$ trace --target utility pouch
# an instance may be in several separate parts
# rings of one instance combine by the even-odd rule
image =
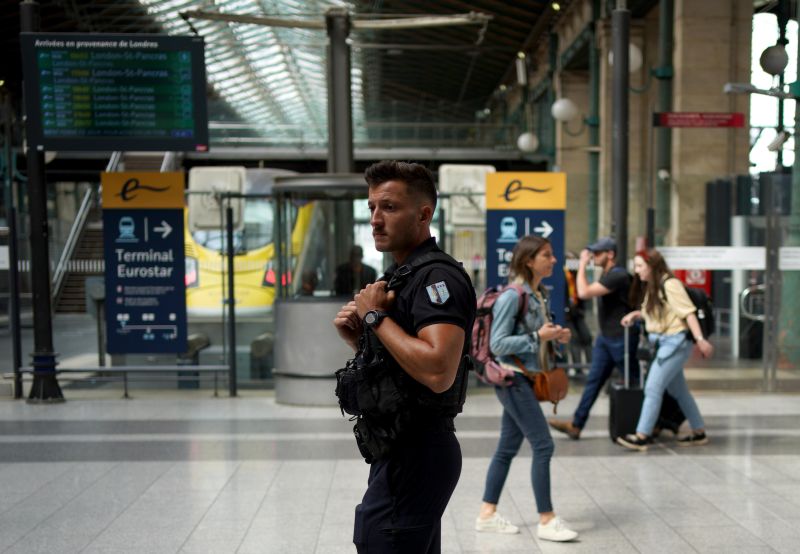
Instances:
[[[359,407],[357,395],[358,387],[358,374],[359,372],[355,358],[347,361],[345,368],[340,369],[335,372],[337,382],[335,391],[343,416],[345,412],[350,415],[355,416],[361,415],[361,411]]]
[[[359,450],[367,463],[371,463],[378,460],[384,459],[391,454],[393,445],[397,442],[397,433],[392,427],[384,427],[369,423],[365,418],[359,418],[354,427],[354,432]]]
[[[359,428],[359,422],[364,420],[359,420],[353,428],[353,431],[360,454],[364,457],[366,463],[370,464],[374,461],[372,456],[364,441],[363,436]]]
[[[396,376],[399,373],[387,365],[382,358],[376,357],[373,361],[361,368],[357,375],[357,384],[356,397],[358,406],[362,414],[377,417],[383,417],[397,414],[406,404],[406,396],[397,381]]]

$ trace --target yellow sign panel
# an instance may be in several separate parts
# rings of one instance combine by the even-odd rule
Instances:
[[[184,197],[184,172],[105,172],[101,174],[103,208],[123,209],[134,209],[183,208],[185,204]]]
[[[486,174],[486,209],[491,210],[566,210],[566,174],[549,172],[499,172]]]

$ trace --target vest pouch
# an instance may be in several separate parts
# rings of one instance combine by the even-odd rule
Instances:
[[[376,359],[362,368],[358,375],[358,383],[356,396],[358,405],[362,414],[377,417],[397,414],[406,405],[406,398],[395,377],[396,372],[380,358]]]
[[[359,449],[362,455],[368,463],[386,458],[391,454],[392,448],[397,439],[397,432],[391,427],[384,427],[376,425],[363,418],[359,418],[354,427],[354,431]],[[365,449],[369,456],[368,458],[365,454]]]
[[[357,391],[358,393],[358,369],[355,359],[350,359],[347,363],[345,368],[340,369],[335,372],[337,382],[335,391],[343,416],[345,412],[350,415],[355,416],[361,415],[361,411],[358,404]]]

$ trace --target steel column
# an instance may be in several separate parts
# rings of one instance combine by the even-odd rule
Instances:
[[[33,291],[34,347],[32,364],[34,376],[28,400],[29,403],[44,403],[63,402],[64,398],[56,377],[56,356],[53,345],[51,299],[50,266],[48,236],[47,192],[45,174],[44,150],[39,145],[27,143],[27,186],[29,205],[32,287]],[[20,27],[22,32],[35,32],[39,30],[39,3],[26,0],[20,4]],[[27,106],[26,111],[38,108]]]
[[[671,196],[671,158],[672,130],[668,127],[658,127],[656,131],[657,146],[656,157],[656,175],[655,222],[654,226],[655,234],[655,243],[649,246],[663,245],[666,234],[670,226],[671,212],[670,208]],[[672,98],[673,72],[672,65],[674,41],[674,0],[661,0],[659,7],[659,65],[656,75],[659,81],[658,85],[657,112],[670,112],[672,108]],[[660,170],[666,170],[666,175]]]
[[[612,14],[612,50],[613,54],[612,89],[612,170],[613,205],[613,231],[617,244],[617,263],[625,268],[627,261],[628,230],[627,225],[628,214],[629,136],[629,50],[630,12],[626,8],[626,0],[618,0],[617,5]]]

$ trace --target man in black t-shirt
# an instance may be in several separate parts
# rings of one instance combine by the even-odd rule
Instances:
[[[341,338],[363,357],[367,354],[359,345],[382,350],[378,370],[390,372],[409,401],[399,400],[394,408],[388,408],[390,419],[403,420],[402,427],[392,427],[397,441],[386,456],[372,458],[367,491],[355,511],[354,542],[359,553],[426,553],[441,552],[441,518],[460,476],[462,460],[460,446],[455,436],[453,418],[460,411],[466,384],[466,367],[462,365],[476,310],[475,293],[469,278],[455,261],[441,252],[429,230],[437,199],[432,174],[419,164],[386,161],[370,166],[364,174],[369,186],[368,203],[375,246],[378,251],[391,253],[395,262],[377,282],[367,285],[337,313],[334,323]],[[371,415],[361,415],[369,429]]]
[[[610,237],[603,237],[581,252],[576,282],[578,296],[583,300],[598,297],[598,309],[599,331],[592,353],[592,363],[584,390],[578,406],[571,422],[552,418],[549,421],[551,427],[577,440],[589,416],[590,411],[602,388],[616,367],[622,372],[624,371],[624,330],[620,322],[623,316],[631,311],[628,301],[628,294],[632,278],[625,269],[617,265],[616,256],[616,242]],[[601,267],[603,271],[599,281],[590,284],[587,277],[587,267],[592,257],[595,267]],[[639,336],[632,332],[629,342],[630,360],[634,361]],[[638,364],[632,363],[629,369],[631,382],[638,382]]]

